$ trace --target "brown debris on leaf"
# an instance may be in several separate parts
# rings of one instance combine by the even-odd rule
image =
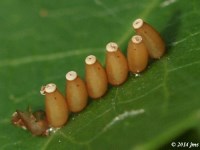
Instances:
[[[28,130],[34,135],[40,135],[47,136],[49,134],[49,130],[48,121],[47,123],[45,112],[40,110],[33,113],[32,112],[30,108],[27,108],[29,109],[25,112],[24,112],[17,110],[17,111],[13,113],[12,118],[12,120],[11,120],[13,124],[26,130]]]

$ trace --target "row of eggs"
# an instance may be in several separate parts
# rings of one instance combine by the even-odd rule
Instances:
[[[121,51],[117,43],[111,42],[106,45],[106,59],[105,68],[102,66],[94,55],[90,55],[86,57],[85,62],[85,82],[80,78],[75,71],[71,71],[66,74],[66,98],[60,93],[55,84],[51,83],[41,87],[41,94],[45,95],[45,103],[47,119],[50,125],[54,127],[60,127],[64,125],[68,120],[69,112],[79,112],[83,110],[87,105],[88,97],[93,99],[97,99],[103,96],[106,92],[108,88],[108,83],[112,85],[116,86],[120,85],[126,81],[129,70],[133,73],[139,73],[145,70],[148,64],[149,57],[154,59],[158,59],[162,57],[165,51],[165,44],[159,33],[151,26],[145,22],[141,19],[136,19],[133,23],[133,27],[135,30],[137,35],[134,35],[131,39],[128,44],[127,51],[127,59]]]
[[[66,91],[65,96],[59,91],[55,83],[50,83],[46,85],[41,87],[40,93],[45,96],[45,111],[38,111],[33,113],[29,110],[26,112],[17,111],[13,114],[12,119],[12,123],[17,126],[27,129],[34,135],[48,135],[51,128],[60,128],[66,124],[70,114],[70,112],[76,113],[82,111],[87,105],[89,97],[93,99],[97,99],[103,96],[107,92],[108,88],[108,84],[115,86],[123,84],[126,80],[128,76],[129,71],[135,74],[137,74],[145,70],[148,65],[149,59],[160,59],[164,55],[165,51],[165,44],[159,33],[150,25],[141,19],[136,19],[133,23],[133,27],[135,30],[137,35],[132,36],[128,44],[127,49],[127,57],[122,53],[117,43],[111,42],[106,45],[106,56],[105,69],[93,54],[86,57],[85,62],[85,80],[80,78],[75,71],[69,71],[66,75]]]

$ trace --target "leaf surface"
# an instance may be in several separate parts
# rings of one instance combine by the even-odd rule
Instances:
[[[111,1],[100,0],[88,1],[90,0],[80,1],[76,0],[67,2],[63,0],[59,1],[52,0],[48,1],[21,0],[17,1],[11,0],[0,0],[0,33],[0,93],[1,97],[0,114],[0,128],[1,132],[0,139],[0,149],[39,149],[43,150],[56,149],[129,149],[155,149],[159,148],[190,129],[197,130],[199,135],[200,107],[199,99],[200,83],[200,50],[199,45],[200,33],[199,29],[200,25],[199,17],[200,13],[198,6],[200,6],[200,1],[196,0],[191,1],[179,0],[158,0],[148,1],[144,0],[136,1],[127,0]],[[165,40],[167,45],[167,52],[165,56],[159,60],[151,62],[147,70],[138,76],[130,75],[126,83],[118,87],[110,87],[107,94],[99,100],[91,101],[83,112],[71,115],[67,125],[49,137],[34,137],[29,133],[13,126],[10,122],[12,113],[17,109],[24,110],[29,105],[35,110],[40,109],[44,109],[44,97],[39,94],[40,86],[52,82],[56,83],[59,89],[64,93],[65,87],[65,76],[66,72],[73,70],[77,71],[80,76],[84,79],[84,60],[87,55],[92,54],[96,55],[100,62],[104,65],[105,57],[105,46],[108,42],[113,41],[117,42],[125,54],[128,41],[134,33],[131,26],[133,21],[138,18],[142,18],[157,29],[161,34]]]

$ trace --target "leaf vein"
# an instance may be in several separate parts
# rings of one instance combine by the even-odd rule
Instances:
[[[194,61],[196,62],[189,63],[175,68],[167,70],[169,71],[167,72],[172,72],[182,69],[195,65],[200,63],[200,61]]]
[[[132,99],[131,99],[124,101],[120,101],[117,103],[121,104],[132,103],[130,102],[136,101],[152,93],[164,85],[162,84],[160,84],[158,85],[147,92],[144,92],[146,93],[139,96]]]
[[[64,59],[64,58],[73,56],[78,55],[90,53],[92,51],[89,49],[93,49],[94,51],[92,52],[100,53],[98,52],[103,52],[102,49],[102,48],[86,48],[88,49],[71,50],[66,52],[62,52],[49,54],[43,55],[29,56],[21,58],[12,59],[4,60],[0,61],[0,67],[4,67],[8,66],[15,67],[25,64],[27,64],[37,62],[42,62],[55,60],[60,59]]]

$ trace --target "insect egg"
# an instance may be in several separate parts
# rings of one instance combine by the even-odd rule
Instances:
[[[141,36],[137,35],[133,36],[129,42],[127,50],[127,57],[129,69],[132,73],[139,73],[145,69],[147,67],[148,63],[148,54],[147,49],[145,45]]]
[[[69,114],[67,105],[66,101],[64,97],[58,90],[55,84],[54,83],[50,83],[45,86],[42,86],[40,93],[43,95],[45,95],[45,107],[47,119],[50,125],[50,126],[55,127],[60,127],[64,125],[67,121]]]
[[[151,58],[160,59],[160,57],[162,57],[165,51],[165,44],[159,33],[150,25],[145,22],[141,19],[136,19],[133,23],[133,27],[138,35],[142,36],[144,42],[147,47],[148,52]]]
[[[128,66],[127,61],[125,57],[120,50],[117,44],[113,42],[111,42],[106,45],[106,71],[108,79],[108,82],[113,85],[119,85],[123,83],[124,83],[127,78],[128,72]]]
[[[88,99],[88,95],[85,83],[84,82],[80,77],[78,77],[77,73],[75,71],[71,71],[66,74],[66,98],[69,109],[72,112],[78,112],[82,110],[86,107]]]
[[[99,98],[105,94],[107,90],[108,83],[106,73],[104,69],[100,63],[98,61],[94,55],[90,55],[86,57],[85,62],[86,63],[85,70],[85,78],[87,90],[90,97],[95,99],[98,98]]]

